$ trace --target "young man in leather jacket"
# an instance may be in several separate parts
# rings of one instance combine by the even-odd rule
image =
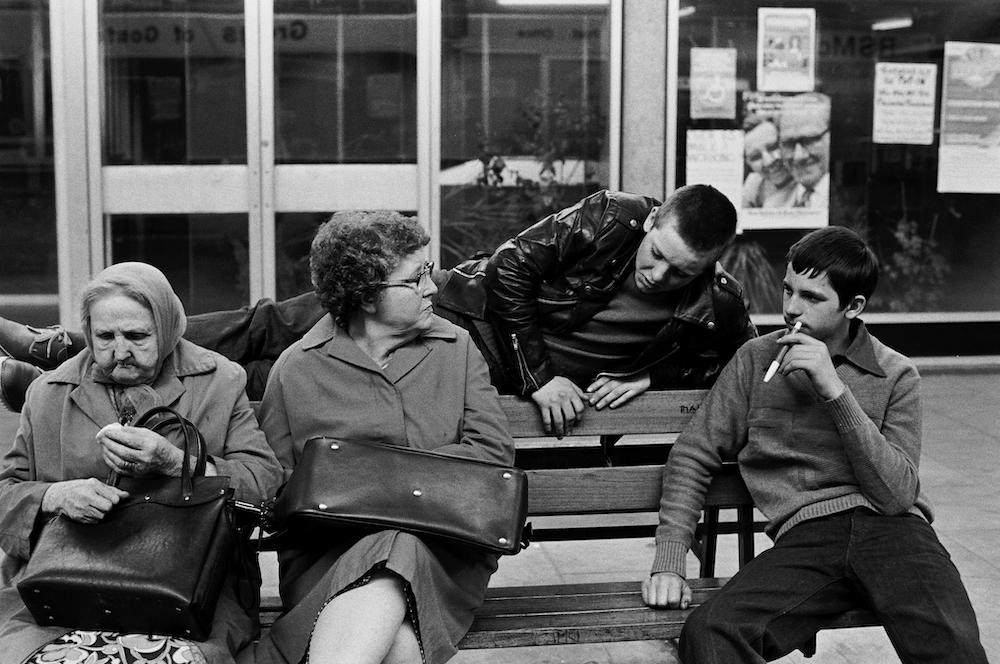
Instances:
[[[434,277],[440,283],[434,311],[467,327],[490,365],[499,391],[531,395],[550,431],[561,436],[581,418],[587,405],[617,407],[651,387],[706,387],[745,340],[756,336],[740,286],[716,261],[735,234],[736,211],[721,193],[705,184],[679,188],[663,205],[651,198],[620,192],[601,191],[556,214],[544,218],[499,247],[491,256],[473,259]],[[312,292],[279,302],[262,300],[252,307],[190,316],[185,337],[247,367],[249,397],[260,399],[272,361],[325,314]],[[58,328],[38,330],[0,318],[0,351],[49,369],[84,347],[81,336]]]
[[[646,196],[602,190],[566,209],[542,219],[496,249],[491,256],[471,259],[450,270],[435,302],[436,311],[468,327],[490,364],[494,382],[501,391],[529,395],[539,408],[547,430],[561,436],[580,420],[587,407],[617,407],[650,388],[708,386],[741,344],[756,335],[740,285],[716,262],[736,233],[736,210],[724,195],[708,185],[680,187],[663,205]]]

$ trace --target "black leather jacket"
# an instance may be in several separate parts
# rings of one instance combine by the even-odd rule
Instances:
[[[492,324],[510,387],[523,394],[532,393],[561,372],[548,357],[542,333],[557,334],[574,329],[605,307],[624,280],[633,276],[635,254],[644,235],[643,222],[657,201],[651,198],[619,192],[600,191],[553,215],[548,216],[501,245],[491,256],[471,259],[454,268],[438,294],[435,305]],[[687,285],[674,314],[635,362],[613,374],[624,377],[649,368],[653,388],[709,386],[740,345],[756,335],[740,285],[717,264]]]

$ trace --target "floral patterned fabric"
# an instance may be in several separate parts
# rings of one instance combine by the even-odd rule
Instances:
[[[44,646],[26,660],[24,664],[208,664],[196,645],[182,639],[167,636],[127,634],[77,630],[64,635]]]

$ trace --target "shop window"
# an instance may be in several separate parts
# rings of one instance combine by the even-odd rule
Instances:
[[[608,6],[577,6],[560,9],[552,6],[502,5],[482,0],[445,0],[443,4],[441,92],[441,266],[450,267],[478,251],[489,251],[530,224],[608,185],[608,144],[610,19]]]
[[[103,154],[105,165],[220,164],[246,164],[246,110],[245,47],[243,4],[240,0],[181,0],[169,3],[168,12],[158,3],[137,3],[126,0],[103,0],[101,4],[101,39],[104,47],[105,69]]]
[[[188,314],[234,309],[244,305],[249,299],[249,281],[247,215],[243,214],[158,214],[109,215],[112,240],[111,262],[140,261],[154,265],[165,274],[183,303]]]
[[[350,3],[307,3],[296,0],[277,0],[275,7],[275,85],[276,163],[416,163],[416,0]]]
[[[51,73],[49,65],[49,2],[41,0],[0,0],[0,235],[4,239],[0,244],[0,315],[39,325],[52,324],[58,321],[58,301],[55,184],[53,167]]]
[[[947,145],[957,134],[942,139],[942,101],[946,43],[984,44],[985,97],[976,111],[1000,133],[1000,6],[992,0],[931,0],[919,3],[891,1],[735,3],[718,0],[694,0],[683,3],[680,21],[677,182],[681,184],[712,179],[711,170],[703,171],[705,146],[728,144],[725,131],[741,131],[747,158],[742,177],[752,180],[761,163],[760,145],[768,145],[790,172],[794,150],[803,155],[811,149],[828,154],[829,200],[820,218],[785,209],[749,211],[741,199],[741,223],[746,229],[724,261],[749,291],[754,313],[780,313],[779,282],[787,247],[817,223],[850,226],[868,238],[882,261],[882,280],[868,311],[924,313],[945,312],[975,314],[1000,310],[1000,277],[995,268],[995,248],[1000,240],[1000,177],[994,178],[994,193],[968,193],[957,174],[944,172],[950,183],[941,186],[942,169],[956,166],[940,160],[942,141]],[[914,95],[920,87],[913,77],[930,74],[929,89],[933,91],[931,115],[874,117],[878,65],[907,64],[894,89],[883,85],[881,94]],[[735,55],[735,114],[705,112],[706,69],[699,48],[730,49]],[[781,138],[780,106],[807,91],[830,101],[829,120],[825,127],[786,128],[786,140]],[[759,142],[761,121],[778,124],[770,140]],[[812,13],[812,29],[796,22],[802,9]],[[778,20],[763,24],[762,16]]]

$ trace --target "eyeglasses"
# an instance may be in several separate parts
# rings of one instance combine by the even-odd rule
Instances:
[[[804,150],[811,152],[815,149],[824,137],[829,133],[829,128],[818,134],[807,136],[803,136],[792,139],[780,140],[780,146],[781,152],[786,155],[791,155],[795,150],[796,146],[801,145]]]
[[[377,286],[382,287],[387,287],[402,286],[417,289],[423,281],[424,277],[430,274],[435,265],[433,261],[425,262],[417,274],[410,278],[404,279],[378,282]]]

